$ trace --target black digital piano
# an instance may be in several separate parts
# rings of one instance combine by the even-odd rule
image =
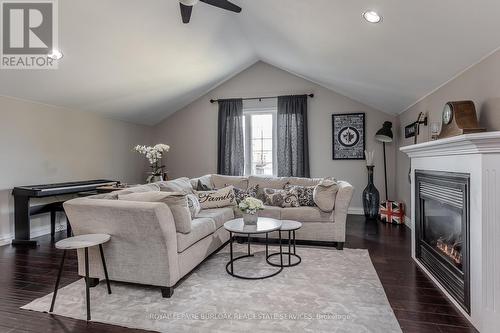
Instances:
[[[21,245],[36,246],[38,242],[30,239],[30,216],[36,214],[47,212],[51,212],[52,235],[54,231],[55,217],[54,211],[62,208],[62,202],[54,202],[43,205],[38,205],[34,207],[30,207],[30,198],[40,198],[70,194],[82,193],[96,190],[100,186],[117,184],[117,181],[98,179],[100,180],[92,180],[50,184],[38,185],[20,186],[13,189],[12,194],[14,197],[15,221],[15,238],[12,242],[12,245]]]

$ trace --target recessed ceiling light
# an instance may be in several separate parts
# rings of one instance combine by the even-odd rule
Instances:
[[[54,60],[58,60],[62,58],[63,56],[62,52],[60,50],[54,49],[47,55],[50,58]]]
[[[376,12],[371,10],[363,13],[363,18],[367,21],[371,23],[379,23],[382,21],[382,17]]]

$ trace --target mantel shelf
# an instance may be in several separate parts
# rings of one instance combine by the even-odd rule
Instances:
[[[500,131],[496,131],[492,132],[486,132],[461,135],[418,144],[401,147],[400,151],[407,154],[410,158],[457,155],[478,154],[490,154],[495,153],[500,154]]]

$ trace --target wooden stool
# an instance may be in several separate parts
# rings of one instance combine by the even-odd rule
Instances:
[[[90,286],[89,271],[88,252],[88,248],[94,246],[99,246],[100,253],[107,285],[108,294],[111,294],[111,290],[104,255],[102,245],[103,244],[110,240],[111,236],[107,234],[88,234],[67,238],[60,241],[55,244],[56,248],[64,250],[56,282],[51,305],[49,312],[53,312],[54,305],[63,268],[67,249],[68,250],[77,249],[84,249],[85,255],[85,272],[86,294],[87,321],[91,320],[90,309],[90,292],[89,288]]]

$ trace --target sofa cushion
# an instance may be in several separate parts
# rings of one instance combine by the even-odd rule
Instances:
[[[299,207],[298,194],[297,189],[293,188],[287,190],[283,189],[278,189],[264,188],[264,199],[265,197],[264,203],[269,206],[288,207]]]
[[[284,209],[280,207],[270,206],[264,206],[264,209],[259,211],[257,214],[259,217],[263,217],[272,218],[279,220],[281,219],[281,211]],[[243,213],[236,206],[234,209],[234,217],[237,218],[241,218],[243,217]]]
[[[336,181],[332,179],[325,179],[319,184],[314,188],[313,199],[315,203],[322,211],[327,212],[331,212],[334,208],[336,197],[339,187]]]
[[[188,202],[185,194],[177,192],[144,192],[142,193],[136,193],[119,195],[119,200],[145,202],[161,202],[166,204],[170,209],[172,213],[177,232],[188,233],[191,231],[191,214],[188,206]]]
[[[213,190],[214,188],[211,178],[213,176],[209,174],[199,177],[190,179],[190,180],[193,190],[202,191],[204,191]]]
[[[248,187],[248,178],[243,176],[230,176],[214,174],[211,177],[212,183],[215,189],[218,189],[226,187],[231,185],[238,188],[243,189],[247,189]]]
[[[286,190],[294,189],[297,191],[298,197],[298,201],[300,206],[312,206],[312,207],[316,206],[313,197],[314,190],[316,186],[307,186],[295,185],[287,184],[285,187]]]
[[[258,189],[259,189],[258,185],[254,185],[256,186],[250,187],[247,189],[243,189],[236,187],[233,188],[235,195],[236,203],[238,204],[245,199],[249,197],[252,197],[257,198]]]
[[[233,186],[229,186],[218,190],[208,191],[195,191],[199,201],[202,209],[220,208],[229,206],[233,206],[236,204],[234,191]]]
[[[260,189],[268,188],[275,189],[283,189],[284,187],[288,182],[289,178],[285,177],[276,177],[254,176],[249,176],[248,179],[248,187],[252,187],[253,186],[258,185]]]
[[[207,218],[197,218],[192,221],[192,225],[191,232],[186,234],[177,232],[177,248],[178,252],[182,252],[200,240],[213,233],[216,231],[215,223],[213,219]]]
[[[191,217],[193,219],[197,217],[201,210],[201,205],[199,201],[197,196],[194,194],[187,194],[186,197],[188,201],[188,207],[190,211]]]
[[[189,179],[189,178],[184,177],[182,178],[178,178],[174,180],[156,182],[155,184],[159,186],[161,191],[168,192],[180,192],[186,194],[193,193],[193,188]]]
[[[302,222],[333,222],[333,218],[334,214],[333,212],[325,212],[321,211],[318,207],[291,207],[289,208],[283,208],[281,212],[281,220],[292,220]]]
[[[222,208],[206,209],[200,211],[198,215],[199,218],[210,218],[214,220],[215,221],[216,229],[220,228],[226,222],[234,218],[234,211],[233,207],[226,207]]]
[[[288,183],[289,185],[306,186],[315,186],[320,183],[323,179],[324,178],[310,178],[292,177],[288,177]]]

